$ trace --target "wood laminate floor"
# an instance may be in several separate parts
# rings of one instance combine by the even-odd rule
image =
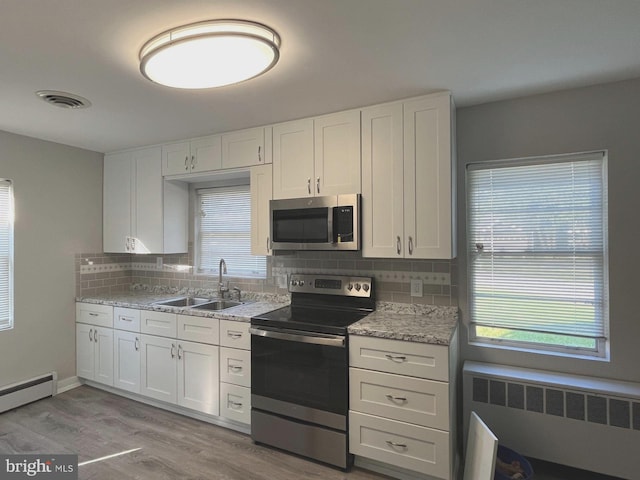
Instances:
[[[253,444],[249,436],[157,408],[86,386],[82,386],[48,399],[43,400],[0,414],[0,453],[78,454],[80,463],[139,448],[134,452],[78,467],[80,480],[152,480],[174,479],[195,480],[299,480],[303,479],[344,480],[380,480],[386,477],[357,468],[347,473],[279,451]]]

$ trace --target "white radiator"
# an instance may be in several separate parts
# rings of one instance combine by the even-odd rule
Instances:
[[[55,372],[11,385],[8,385],[0,388],[0,413],[7,411],[32,402],[48,397],[53,396],[55,392],[55,385],[57,377]]]
[[[470,412],[475,411],[496,435],[500,443],[526,456],[627,479],[640,480],[640,385],[628,382],[612,381],[589,377],[466,361],[463,370],[463,386],[464,432],[466,437]]]

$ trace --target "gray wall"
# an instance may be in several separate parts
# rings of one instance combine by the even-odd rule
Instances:
[[[640,270],[640,217],[637,212],[640,205],[640,79],[534,96],[458,109],[457,116],[459,230],[459,304],[461,312],[461,342],[463,359],[567,372],[640,382],[640,282],[636,276]],[[566,358],[471,346],[467,344],[468,313],[465,215],[465,168],[468,163],[520,157],[597,150],[608,149],[609,199],[610,336],[610,362]]]
[[[15,202],[15,322],[14,329],[0,332],[0,386],[56,370],[60,380],[75,376],[75,285],[74,256],[76,252],[102,251],[102,154],[8,133],[0,131],[0,177],[13,179]]]

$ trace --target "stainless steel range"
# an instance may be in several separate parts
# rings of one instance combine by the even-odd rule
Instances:
[[[256,442],[282,449],[345,469],[350,468],[354,459],[348,452],[348,352],[347,327],[375,310],[374,279],[367,277],[292,274],[288,280],[292,299],[291,305],[253,318],[251,322],[252,413],[252,439]]]

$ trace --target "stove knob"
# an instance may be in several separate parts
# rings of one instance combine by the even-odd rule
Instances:
[[[360,291],[361,287],[362,286],[358,283],[356,283],[355,286],[356,291]]]
[[[296,280],[292,280],[291,282],[292,286],[296,286],[298,285],[298,281]]]
[[[305,284],[304,280],[300,280],[299,282],[299,286],[302,286],[300,287],[304,286],[304,282]]]
[[[347,288],[350,292],[353,288],[353,284],[349,283],[347,287]]]
[[[363,286],[362,287],[365,292],[368,292],[370,287],[369,288],[369,284],[363,284]]]

